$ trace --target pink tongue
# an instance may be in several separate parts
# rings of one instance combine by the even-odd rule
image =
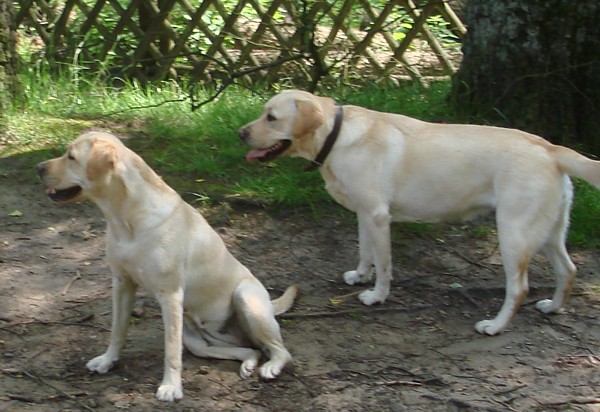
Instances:
[[[269,151],[268,149],[258,149],[250,152],[246,155],[246,159],[248,162],[252,162],[254,160],[258,158],[264,157]]]

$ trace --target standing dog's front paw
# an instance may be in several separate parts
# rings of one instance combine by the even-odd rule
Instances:
[[[86,366],[90,371],[95,372],[102,374],[106,373],[113,365],[116,359],[114,359],[106,354],[104,354],[94,358],[87,362]]]
[[[178,386],[171,384],[162,384],[158,389],[156,393],[156,397],[158,400],[171,402],[176,400],[183,399],[183,394],[182,389],[180,385]]]
[[[369,306],[378,303],[384,303],[385,299],[387,298],[387,294],[383,294],[379,293],[374,290],[368,290],[359,294],[359,299],[364,305],[368,305]]]
[[[476,323],[475,326],[476,331],[481,334],[494,335],[499,334],[502,330],[502,328],[498,327],[496,322],[493,320],[483,320]]]
[[[344,273],[343,277],[346,284],[350,285],[361,284],[368,282],[371,278],[371,274],[362,274],[360,273],[356,270],[351,270],[353,271],[348,271]]]

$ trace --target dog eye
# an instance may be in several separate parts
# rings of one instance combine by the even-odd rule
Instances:
[[[70,160],[75,160],[75,158],[70,152],[67,154],[67,158]]]
[[[271,114],[268,114],[267,117],[267,121],[271,122],[277,120],[276,117]]]

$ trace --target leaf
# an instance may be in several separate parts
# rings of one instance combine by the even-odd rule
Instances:
[[[449,287],[454,289],[458,289],[463,287],[462,284],[458,283],[459,282],[454,282],[449,285]]]
[[[14,210],[13,212],[9,213],[9,216],[14,217],[20,217],[24,214],[22,212],[18,210]]]

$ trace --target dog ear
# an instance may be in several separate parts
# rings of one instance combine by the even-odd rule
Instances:
[[[311,100],[296,100],[297,113],[292,131],[293,137],[299,138],[305,135],[312,133],[324,123],[324,115],[321,109],[321,107]]]
[[[96,140],[92,144],[88,158],[87,167],[87,177],[91,182],[101,177],[110,171],[115,169],[116,159],[116,150],[114,146],[108,142]]]

